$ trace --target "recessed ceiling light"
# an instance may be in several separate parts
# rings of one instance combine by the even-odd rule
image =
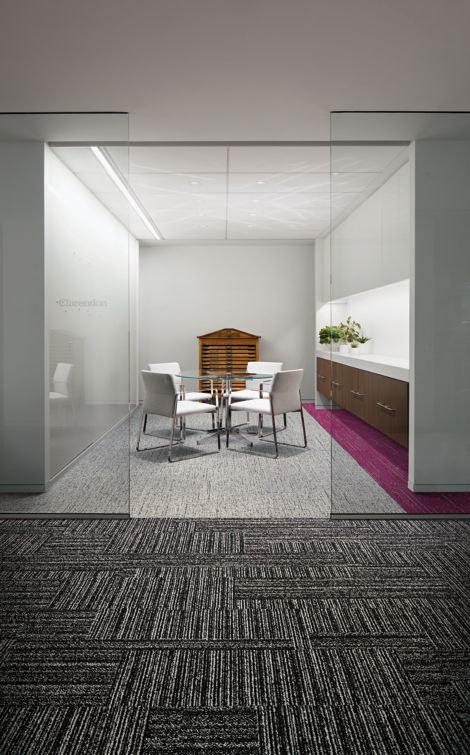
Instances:
[[[261,185],[265,184],[266,182],[263,180],[258,180],[257,179],[256,184]]]
[[[252,199],[253,203],[259,203],[260,200],[258,199],[253,199],[253,201]]]
[[[256,217],[256,213],[252,212],[249,213],[250,217]]]
[[[193,180],[189,182],[191,183],[189,184],[194,185],[200,185],[201,182],[197,180]]]

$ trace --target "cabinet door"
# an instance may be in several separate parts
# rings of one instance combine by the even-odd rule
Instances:
[[[379,430],[397,442],[406,447],[408,446],[408,383],[379,375],[373,375],[371,396],[373,405],[371,408],[370,423]]]
[[[350,374],[352,368],[350,368],[345,365],[334,362],[332,364],[332,378],[331,382],[332,388],[332,400],[341,407],[346,409],[348,402],[348,387],[350,384],[351,379]]]
[[[350,397],[349,404],[349,410],[357,417],[367,422],[369,421],[370,405],[370,378],[371,374],[366,371],[359,369],[354,369],[353,373],[353,378],[349,393]]]
[[[323,358],[317,358],[317,391],[327,398],[331,400],[331,361]]]

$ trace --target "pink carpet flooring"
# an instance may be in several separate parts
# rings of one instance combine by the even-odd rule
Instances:
[[[316,409],[314,404],[305,404],[304,408],[358,463],[390,496],[407,514],[470,514],[470,493],[413,493],[407,488],[408,470],[408,451],[398,444],[345,410]]]

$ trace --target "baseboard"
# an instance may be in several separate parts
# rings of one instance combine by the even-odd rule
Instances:
[[[37,519],[44,520],[60,520],[65,519],[69,520],[84,519],[95,519],[118,520],[130,520],[130,514],[116,514],[68,513],[0,513],[0,521],[8,519],[31,520]]]
[[[414,484],[408,481],[408,487],[412,492],[421,493],[435,492],[442,493],[463,493],[470,492],[470,483],[464,484]]]
[[[0,484],[0,494],[26,494],[45,493],[48,487],[44,484],[30,485],[26,484]]]
[[[438,520],[470,519],[470,514],[461,513],[441,514],[408,514],[405,512],[401,513],[388,513],[376,514],[372,513],[368,514],[349,514],[339,513],[337,514],[331,513],[330,519],[335,520],[347,520],[351,519],[362,520],[427,520],[425,519]]]

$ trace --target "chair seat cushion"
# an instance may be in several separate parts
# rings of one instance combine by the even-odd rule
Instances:
[[[258,413],[267,414],[271,414],[271,410],[270,401],[267,399],[261,399],[256,399],[248,400],[244,401],[236,402],[231,406],[232,410]]]
[[[259,399],[259,391],[247,389],[242,390],[236,391],[231,393],[231,397],[232,401],[243,401],[253,399]],[[267,391],[263,391],[263,398],[269,398],[269,394]],[[225,394],[226,397],[229,394]]]
[[[212,397],[211,393],[199,392],[185,392],[184,400],[189,401],[210,401]]]
[[[184,416],[193,414],[204,413],[212,413],[216,411],[216,406],[211,404],[193,401],[179,400],[177,403],[177,416]]]

